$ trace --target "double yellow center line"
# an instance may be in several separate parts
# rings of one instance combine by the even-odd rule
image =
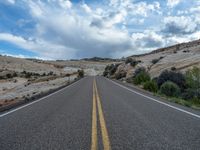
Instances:
[[[97,129],[97,110],[98,108],[98,113],[100,125],[102,138],[104,150],[109,150],[111,149],[110,142],[107,129],[106,127],[106,123],[104,117],[104,116],[100,99],[97,88],[96,81],[94,78],[93,85],[93,101],[92,118],[92,131],[91,140],[92,138],[91,145],[91,150],[97,150],[98,146],[98,142]]]

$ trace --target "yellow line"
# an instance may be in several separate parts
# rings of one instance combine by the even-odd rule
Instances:
[[[94,81],[94,85],[96,93],[97,103],[99,117],[101,130],[102,138],[104,149],[105,150],[109,150],[111,149],[110,142],[107,129],[106,127],[106,123],[104,117],[102,107],[100,100],[100,99],[97,88],[96,83],[96,81]]]
[[[91,141],[92,139],[91,144],[91,150],[97,150],[97,120],[96,105],[96,97],[95,92],[96,94],[95,89],[95,85],[93,81],[93,103],[92,118],[92,130]]]

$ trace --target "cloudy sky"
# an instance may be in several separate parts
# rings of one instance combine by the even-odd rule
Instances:
[[[45,59],[66,59],[92,57],[96,56],[118,58],[135,54],[144,53],[158,48],[167,46],[200,38],[200,0],[95,0],[20,0],[0,0],[0,54],[4,54],[21,57],[33,57]]]

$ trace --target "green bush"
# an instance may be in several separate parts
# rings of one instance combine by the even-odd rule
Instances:
[[[129,83],[133,83],[133,77],[128,77],[127,79],[126,77],[126,82]]]
[[[194,99],[195,95],[195,91],[197,91],[192,89],[189,89],[185,90],[182,94],[182,98],[186,100],[190,100]]]
[[[133,58],[129,57],[125,60],[125,64],[131,63],[129,64],[133,67],[134,67],[139,63],[142,61],[138,61]]]
[[[108,77],[108,76],[112,76],[116,71],[118,67],[120,64],[110,64],[112,65],[107,65],[103,73],[103,76]]]
[[[190,89],[186,89],[182,95],[182,98],[186,100],[194,100],[195,99],[199,101],[200,103],[200,89],[196,89],[188,88]]]
[[[155,64],[159,62],[161,60],[159,59],[154,59],[151,61],[153,65],[154,64]]]
[[[186,82],[187,88],[182,95],[182,98],[188,100],[192,100],[196,99],[195,100],[200,102],[200,68],[195,67],[192,69],[187,71],[185,77],[186,75]]]
[[[144,83],[144,89],[149,91],[152,92],[156,93],[158,91],[158,87],[156,82],[152,80],[150,81],[148,81]]]
[[[178,97],[180,93],[180,88],[174,83],[170,81],[168,81],[166,82],[161,85],[160,92],[165,95],[167,96],[174,97]]]
[[[135,67],[139,62],[133,59],[131,63],[130,61],[130,65],[133,67]]]
[[[51,71],[47,74],[50,76],[53,75],[53,71]]]
[[[171,67],[171,71],[176,71],[177,70],[176,67]]]
[[[151,79],[149,74],[145,71],[140,72],[138,75],[135,76],[133,80],[134,82],[134,84],[138,85],[148,81],[150,81],[150,79]]]
[[[28,72],[25,73],[25,78],[30,78],[32,75],[32,73]]]
[[[140,67],[138,68],[134,71],[133,77],[134,76],[135,77],[142,72],[146,72],[146,69],[144,67]]]
[[[17,77],[17,73],[15,71],[13,74],[13,77]]]
[[[133,59],[134,58],[129,57],[127,59],[126,57],[125,64],[131,63]]]
[[[8,73],[6,74],[6,78],[12,78],[12,74]]]
[[[109,74],[112,75],[117,71],[118,65],[117,64],[113,64],[110,66],[110,70]]]
[[[159,87],[164,83],[168,81],[170,81],[176,84],[180,87],[182,91],[186,88],[186,81],[185,77],[182,73],[178,72],[170,71],[166,70],[162,72],[159,76],[157,80],[157,83]]]
[[[186,73],[186,82],[188,87],[194,89],[199,89],[200,87],[200,68],[194,67],[192,70],[188,70]]]
[[[83,78],[84,76],[84,70],[78,70],[78,78]]]

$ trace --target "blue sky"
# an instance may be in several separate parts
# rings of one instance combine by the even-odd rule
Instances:
[[[92,57],[96,56],[105,57],[120,58],[124,56],[148,52],[158,48],[198,39],[200,38],[200,0],[96,0],[45,0],[0,0],[0,54],[6,55],[10,55],[18,57],[32,57],[44,59],[66,59]]]

